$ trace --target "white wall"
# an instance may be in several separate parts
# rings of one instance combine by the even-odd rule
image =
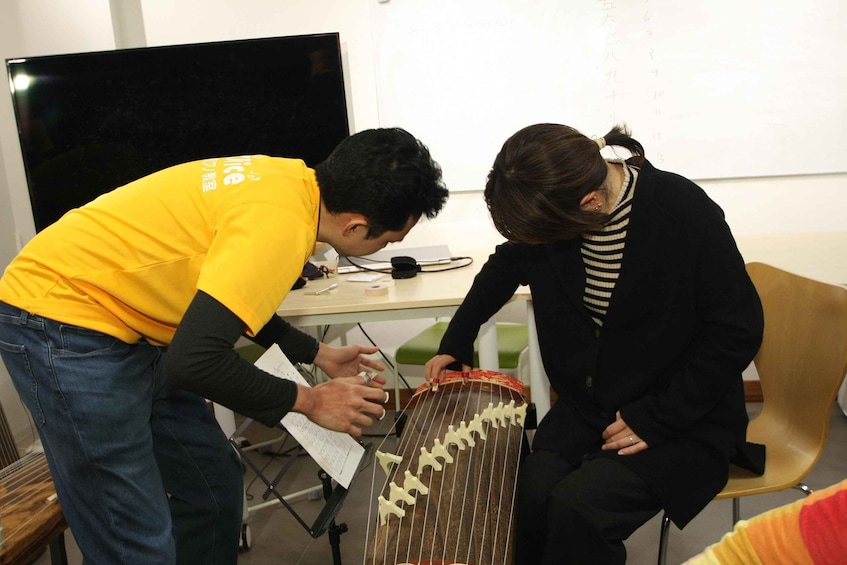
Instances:
[[[398,0],[380,4],[372,13],[381,122],[403,124],[429,142],[436,154],[441,154],[446,178],[454,188],[470,189],[485,175],[502,140],[524,125],[542,121],[564,122],[590,135],[602,134],[613,121],[623,120],[638,133],[638,139],[649,144],[653,165],[695,178],[722,178],[846,171],[843,156],[847,149],[839,132],[847,117],[843,94],[847,86],[847,67],[837,60],[820,54],[841,51],[844,41],[842,20],[847,14],[846,4],[839,0],[810,0],[806,2],[746,0],[741,11],[734,0],[655,0],[590,2],[574,0],[535,0],[522,6],[515,0]]]
[[[75,0],[71,1],[35,0],[4,0],[0,5],[0,56],[3,60],[15,57],[53,54],[67,52],[112,49],[114,45],[108,0]],[[4,268],[23,244],[35,234],[25,176],[10,97],[4,88],[0,99],[0,198],[0,268]],[[0,399],[18,445],[26,447],[34,440],[26,413],[15,392],[5,368],[0,362]],[[7,81],[4,66],[3,85]]]
[[[341,33],[346,85],[353,131],[379,126],[379,103],[375,75],[371,14],[378,0],[156,0],[138,0],[144,17],[136,29],[121,18],[122,33],[132,35],[133,30],[142,29],[148,46],[334,31]],[[728,220],[736,235],[747,234],[846,230],[844,212],[847,208],[847,174],[834,174],[708,181],[700,183],[726,211]],[[116,43],[109,4],[119,5],[122,0],[4,0],[0,5],[0,54],[1,58],[112,49]],[[9,95],[0,96],[0,266],[6,265],[22,243],[32,237],[34,231],[22,162]],[[490,247],[501,240],[491,226],[480,191],[455,193],[442,214],[435,221],[425,222],[412,231],[405,244],[414,245],[443,241],[460,250],[458,240],[466,248]],[[18,437],[29,437],[29,428],[6,373],[0,368],[0,399]],[[388,350],[397,343],[396,329],[369,328],[376,340]],[[756,147],[748,147],[749,159],[756,159]],[[123,17],[137,13],[135,9],[124,12]],[[609,124],[597,124],[598,131]],[[651,148],[645,140],[648,157]]]
[[[4,147],[13,141],[7,141],[5,135],[0,135],[0,168],[0,265],[6,265],[16,252],[15,239],[15,227],[10,202],[5,162],[6,152]],[[0,400],[10,421],[23,422],[23,411],[18,408],[19,404],[14,401],[16,396],[4,366],[0,362]],[[0,19],[0,52],[4,53],[14,44],[18,41],[16,19],[10,14],[3,13]],[[8,96],[0,96],[0,125],[5,131],[10,115],[11,103]]]
[[[263,0],[182,0],[175,2],[164,0],[141,0],[148,46],[330,32],[340,32],[348,104],[351,109],[351,130],[357,131],[378,126],[377,103],[375,92],[369,8],[371,4],[368,0],[287,0],[283,1]]]

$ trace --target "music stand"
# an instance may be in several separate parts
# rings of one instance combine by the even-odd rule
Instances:
[[[333,555],[333,565],[341,565],[340,542],[340,536],[349,529],[345,523],[335,524],[335,518],[348,493],[347,489],[337,484],[333,487],[331,476],[322,469],[317,473],[321,481],[323,494],[325,502],[324,506],[310,526],[285,499],[284,495],[280,493],[276,486],[290,467],[290,463],[285,466],[272,481],[268,479],[254,462],[244,455],[242,447],[234,436],[229,440],[239,454],[241,460],[247,464],[268,489],[266,493],[272,493],[314,540],[327,532]],[[367,444],[358,469],[354,475],[353,481],[359,474],[370,459],[372,444]]]

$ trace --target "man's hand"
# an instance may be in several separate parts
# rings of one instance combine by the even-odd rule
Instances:
[[[386,368],[376,361],[365,356],[379,351],[378,347],[369,347],[353,344],[340,347],[333,347],[320,342],[317,354],[313,363],[331,378],[347,377],[356,375],[362,371],[376,370],[382,371]],[[376,376],[373,381],[381,386],[387,383],[382,376]]]
[[[621,416],[620,411],[616,412],[616,421],[609,425],[604,431],[602,435],[605,442],[602,448],[604,450],[617,449],[619,455],[627,455],[636,453],[648,449],[649,445],[640,439],[636,433],[628,426]]]
[[[375,378],[369,380],[361,376],[339,377],[312,387],[298,385],[298,397],[292,410],[303,414],[316,424],[328,429],[350,434],[357,437],[362,435],[361,428],[373,425],[373,418],[380,420],[385,416],[385,409],[382,405],[387,399],[387,394]],[[383,377],[377,377],[384,383]]]

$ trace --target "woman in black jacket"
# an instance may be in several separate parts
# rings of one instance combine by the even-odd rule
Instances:
[[[539,424],[530,454],[521,466],[518,490],[517,551],[519,564],[625,563],[624,539],[663,508],[680,528],[690,521],[725,485],[730,461],[761,471],[764,464],[764,448],[745,442],[747,420],[741,374],[754,357],[761,343],[763,320],[761,304],[720,208],[698,186],[682,177],[655,169],[644,157],[643,147],[620,126],[595,141],[564,125],[540,124],[523,128],[506,141],[489,174],[484,195],[495,226],[508,241],[498,246],[482,269],[443,338],[438,355],[428,362],[425,372],[430,380],[446,369],[473,363],[473,341],[481,324],[500,309],[520,284],[531,288],[542,360],[558,400]],[[605,160],[599,152],[606,144],[626,149],[632,156],[626,160]]]

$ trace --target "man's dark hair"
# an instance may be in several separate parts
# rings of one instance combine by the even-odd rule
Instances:
[[[386,231],[399,231],[406,226],[411,217],[416,221],[423,216],[432,219],[440,212],[449,194],[441,178],[441,168],[431,157],[428,148],[408,132],[400,128],[380,128],[361,131],[343,140],[326,160],[314,167],[324,206],[332,213],[359,213],[367,219],[369,228],[367,238],[379,237]]]

